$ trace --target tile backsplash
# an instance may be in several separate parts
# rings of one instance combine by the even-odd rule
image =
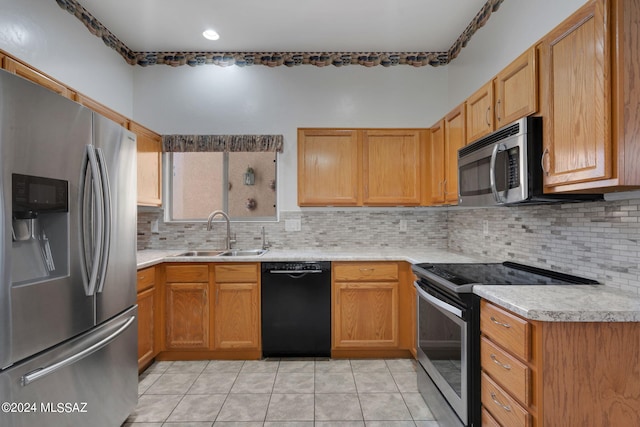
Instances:
[[[602,283],[640,293],[640,199],[541,206],[530,206],[502,208],[462,209],[457,208],[381,210],[355,209],[339,211],[310,211],[280,212],[280,222],[232,222],[232,233],[236,233],[238,248],[257,247],[261,245],[261,227],[265,227],[267,240],[271,242],[273,248],[290,250],[337,249],[357,250],[363,248],[430,247],[496,259],[513,261],[596,279]],[[141,208],[138,213],[138,249],[199,249],[224,247],[225,225],[217,222],[208,233],[205,223],[162,223],[162,210]],[[301,220],[301,231],[285,231],[285,223],[291,220]],[[151,232],[154,220],[158,222],[157,232]],[[401,221],[406,222],[406,231],[401,231]]]
[[[640,213],[639,208],[640,200],[625,200],[621,201],[597,202],[555,205],[476,209],[470,210],[452,209],[448,211],[449,249],[471,255],[488,256],[499,260],[512,261],[596,279],[602,283],[640,293]],[[488,231],[486,236],[483,221],[487,221]]]

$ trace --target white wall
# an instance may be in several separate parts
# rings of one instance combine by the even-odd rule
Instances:
[[[127,64],[119,54],[104,45],[100,39],[90,34],[84,25],[74,16],[59,7],[54,0],[0,0],[0,48],[80,92],[131,118],[133,111],[133,67]]]
[[[448,66],[449,80],[449,103],[447,111],[453,108],[468,97],[524,51],[535,43],[572,13],[585,3],[585,0],[508,0],[503,2],[498,11],[492,14],[487,24],[476,32],[469,43]]]
[[[428,127],[440,117],[443,101],[447,99],[447,72],[445,68],[422,67],[368,68],[356,65],[341,68],[305,66],[295,68],[254,66],[243,68],[206,65],[195,68],[159,65],[146,68],[136,68],[134,74],[134,118],[162,134],[223,134],[232,133],[255,134],[284,134],[284,152],[279,156],[278,171],[278,195],[279,210],[298,210],[297,202],[296,129],[300,127]]]

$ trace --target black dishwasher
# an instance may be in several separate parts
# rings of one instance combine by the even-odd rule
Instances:
[[[329,357],[331,348],[331,263],[326,262],[262,262],[261,276],[262,345],[263,357]]]

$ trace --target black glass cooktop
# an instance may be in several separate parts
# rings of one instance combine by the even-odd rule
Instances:
[[[419,277],[429,279],[440,278],[439,282],[446,282],[449,288],[462,287],[467,289],[476,284],[491,285],[565,285],[588,284],[599,284],[593,280],[510,262],[503,263],[469,263],[417,264],[413,266],[414,273]]]

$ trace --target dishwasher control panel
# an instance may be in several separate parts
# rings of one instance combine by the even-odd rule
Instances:
[[[293,272],[316,271],[330,271],[331,261],[293,261],[291,262],[270,262],[262,263],[262,272],[271,272],[282,271]]]

